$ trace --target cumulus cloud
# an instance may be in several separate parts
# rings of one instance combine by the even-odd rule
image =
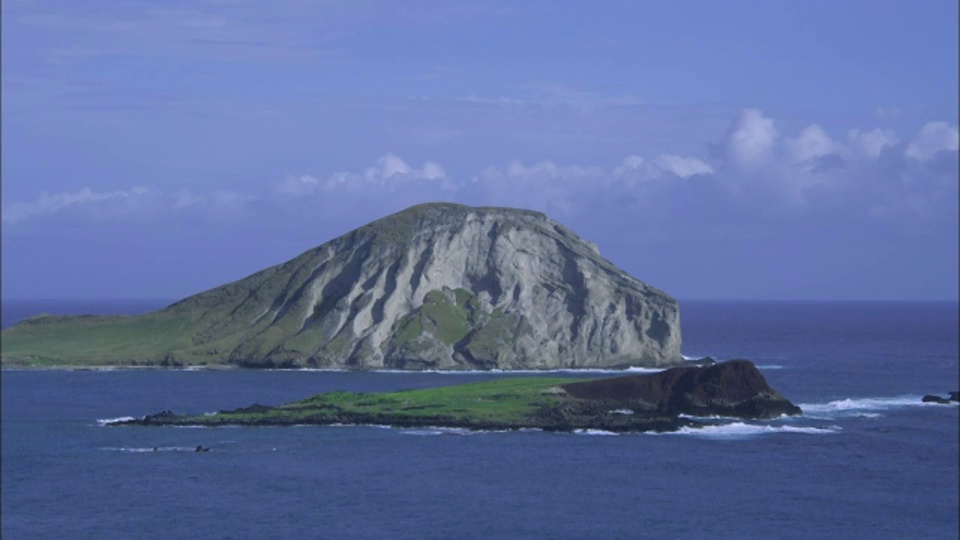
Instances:
[[[99,192],[86,188],[74,192],[42,193],[35,201],[3,204],[3,225],[12,225],[36,218],[63,213],[95,219],[151,215],[161,212],[182,213],[217,220],[242,216],[249,210],[284,213],[283,206],[300,200],[303,212],[320,207],[331,220],[346,215],[359,204],[375,215],[425,201],[442,200],[531,208],[568,216],[610,208],[616,212],[677,214],[697,205],[698,210],[726,204],[726,212],[773,214],[840,209],[845,213],[882,218],[913,216],[928,219],[954,214],[958,178],[956,156],[958,149],[957,127],[943,122],[929,122],[913,137],[904,141],[890,129],[849,129],[845,137],[834,138],[820,124],[812,124],[793,134],[780,134],[772,119],[758,109],[745,109],[735,118],[717,143],[709,145],[714,161],[674,154],[646,156],[631,154],[611,166],[567,164],[550,159],[491,165],[473,175],[451,176],[438,162],[425,161],[417,168],[392,152],[381,156],[372,165],[351,171],[290,175],[272,187],[274,196],[223,189],[200,193],[185,189],[169,195],[143,186],[127,190]]]
[[[892,130],[876,128],[868,131],[862,131],[858,129],[848,130],[847,139],[852,148],[861,155],[871,158],[876,158],[880,156],[884,148],[892,147],[898,144],[900,140]]]
[[[919,133],[907,146],[905,156],[921,161],[927,161],[941,152],[957,152],[960,141],[957,126],[951,126],[945,122],[927,122]]]
[[[695,175],[712,174],[714,171],[712,167],[695,157],[684,157],[676,155],[661,155],[649,160],[634,154],[624,159],[620,165],[614,169],[613,174],[615,178],[628,178],[640,180],[650,180],[674,176],[686,179]]]
[[[463,188],[468,197],[482,200],[490,204],[517,206],[551,212],[570,213],[579,202],[609,182],[601,168],[572,165],[560,165],[549,159],[528,165],[516,160],[503,167],[490,166],[479,175],[472,178],[470,184]]]
[[[784,143],[790,161],[795,164],[808,164],[826,155],[838,154],[841,148],[819,125],[813,124],[802,130],[796,137],[787,139]]]
[[[818,204],[830,206],[845,205],[848,211],[859,209],[865,214],[880,217],[913,215],[925,219],[938,213],[943,200],[954,200],[957,181],[955,160],[937,160],[943,152],[956,152],[958,147],[957,128],[944,122],[930,122],[912,139],[904,144],[892,130],[877,128],[869,130],[851,129],[844,140],[833,139],[819,124],[811,124],[795,135],[781,137],[772,120],[757,109],[746,109],[735,119],[726,133],[712,149],[720,164],[713,180],[751,204],[764,207],[770,211],[794,210]]]
[[[744,110],[730,126],[719,145],[721,159],[742,169],[749,170],[754,170],[763,166],[772,160],[774,148],[780,136],[773,124],[773,120],[765,116],[760,109],[751,108]]]
[[[277,187],[277,191],[284,195],[299,196],[311,195],[317,192],[358,191],[371,189],[390,190],[417,182],[436,182],[440,186],[447,175],[443,167],[433,161],[427,161],[419,168],[412,167],[401,158],[393,154],[386,154],[378,159],[375,165],[367,168],[362,172],[336,172],[322,179],[308,174],[299,175],[290,175]]]

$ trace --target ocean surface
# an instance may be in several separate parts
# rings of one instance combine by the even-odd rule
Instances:
[[[2,538],[763,538],[958,538],[958,414],[960,406],[921,404],[921,395],[958,390],[958,303],[730,302],[681,302],[685,356],[754,359],[771,385],[804,409],[805,417],[761,422],[716,419],[713,427],[670,434],[491,432],[363,426],[268,428],[166,428],[106,427],[106,420],[158,412],[201,413],[261,403],[278,404],[329,390],[378,391],[436,386],[507,376],[495,373],[374,373],[217,370],[3,371],[2,376]],[[3,301],[3,327],[33,313],[138,313],[164,306],[164,301]],[[212,449],[207,454],[192,451],[198,444]]]

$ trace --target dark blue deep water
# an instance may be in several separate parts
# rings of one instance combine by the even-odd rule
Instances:
[[[377,391],[458,383],[505,375],[485,374],[122,370],[106,371],[6,371],[2,372],[2,532],[4,538],[516,538],[770,538],[958,538],[958,406],[921,405],[921,395],[958,390],[957,303],[747,303],[682,301],[685,355],[755,360],[771,384],[805,410],[804,418],[750,423],[728,422],[696,432],[658,435],[551,434],[539,432],[479,433],[434,429],[404,430],[373,427],[229,428],[110,428],[97,421],[169,410],[193,414],[260,403],[276,404],[329,390]],[[19,302],[3,302],[4,327],[33,312],[139,312],[162,306],[164,302]],[[210,453],[192,453],[196,444],[213,448]]]

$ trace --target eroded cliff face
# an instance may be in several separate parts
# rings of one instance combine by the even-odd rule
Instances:
[[[306,253],[285,264],[185,300],[168,308],[169,313],[206,313],[196,321],[205,328],[194,339],[191,354],[224,354],[223,346],[230,344],[229,358],[233,363],[328,367],[422,369],[534,369],[669,365],[679,362],[681,339],[677,301],[623,272],[601,257],[595,246],[584,241],[563,226],[540,213],[502,208],[475,208],[450,204],[420,205],[369,224]]]

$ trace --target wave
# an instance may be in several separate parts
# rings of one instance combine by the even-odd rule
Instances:
[[[604,430],[594,429],[578,429],[573,432],[578,435],[584,435],[607,436],[615,436],[619,435],[618,433]]]
[[[99,426],[105,426],[117,423],[127,422],[128,421],[137,420],[137,418],[129,416],[122,417],[113,418],[99,419],[95,420]]]
[[[771,364],[773,365],[757,365],[757,368],[763,370],[776,370],[785,369],[785,367],[781,365]]]
[[[921,395],[903,395],[892,397],[879,397],[849,398],[821,403],[804,403],[798,404],[804,412],[804,416],[816,418],[834,418],[840,416],[846,417],[855,416],[873,418],[881,415],[873,411],[885,411],[894,409],[920,407],[933,405],[942,406],[938,404],[923,403]]]
[[[163,447],[104,447],[100,450],[129,453],[141,453],[164,452],[196,452],[196,447],[187,447],[165,446]]]
[[[838,426],[822,427],[811,427],[784,425],[778,426],[750,424],[742,422],[736,422],[728,424],[711,425],[698,428],[690,427],[684,427],[677,431],[663,433],[663,435],[688,435],[706,438],[725,439],[739,439],[777,433],[787,433],[820,435],[837,433],[843,429]]]

